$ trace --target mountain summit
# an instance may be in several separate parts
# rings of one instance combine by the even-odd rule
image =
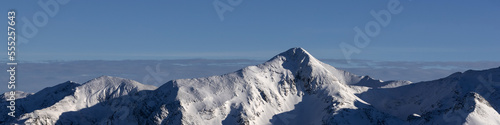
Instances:
[[[272,58],[269,62],[271,62],[276,59],[280,59],[280,60],[284,58],[289,59],[287,60],[292,61],[298,63],[315,63],[320,62],[305,50],[306,49],[300,48],[292,48],[284,52],[279,54]]]
[[[0,124],[12,123],[27,124],[165,124],[299,124],[387,124],[393,125],[408,124],[500,124],[498,111],[500,104],[499,84],[500,79],[500,68],[481,71],[471,71],[453,74],[448,77],[432,81],[413,83],[406,81],[386,81],[378,80],[365,76],[359,76],[333,67],[318,60],[302,48],[293,48],[277,55],[265,63],[253,66],[249,66],[231,73],[203,78],[181,79],[169,81],[158,88],[122,78],[102,76],[81,84],[69,82],[46,89],[34,94],[27,94],[22,102],[26,108],[17,119],[0,118]],[[45,106],[36,106],[35,102],[47,102]],[[54,98],[33,98],[41,95]],[[8,105],[4,100],[0,105]]]

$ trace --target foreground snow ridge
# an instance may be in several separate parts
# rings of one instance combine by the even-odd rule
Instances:
[[[500,116],[498,112],[500,108],[500,87],[500,67],[481,71],[467,71],[463,73],[455,73],[449,76],[438,80],[414,83],[407,81],[388,81],[376,80],[367,76],[359,76],[335,68],[318,60],[302,48],[293,48],[277,55],[263,64],[247,67],[231,73],[203,78],[184,79],[172,80],[159,87],[145,85],[135,81],[116,77],[102,76],[81,84],[69,81],[55,86],[46,88],[34,94],[19,92],[18,110],[16,119],[3,114],[0,118],[0,124],[113,124],[120,125],[181,124],[208,125],[229,124],[259,125],[268,124],[295,124],[299,125],[310,124],[375,124],[390,125],[413,124],[500,124]],[[0,104],[4,107],[8,105],[3,94],[3,100]],[[7,108],[1,108],[2,112],[7,112]]]

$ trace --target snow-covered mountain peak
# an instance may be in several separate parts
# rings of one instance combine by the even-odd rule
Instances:
[[[110,103],[116,103],[124,101],[129,101],[130,98],[114,100],[126,96],[140,96],[139,92],[143,90],[155,90],[157,87],[149,85],[145,85],[140,83],[133,80],[126,79],[117,77],[105,76],[100,76],[102,77],[95,78],[83,84],[78,86],[78,84],[69,82],[64,83],[56,86],[77,86],[69,94],[49,107],[24,114],[20,117],[21,121],[25,121],[24,124],[40,123],[43,124],[52,124],[56,122],[60,117],[63,113],[67,112],[76,111],[97,105],[107,105]],[[47,91],[50,93],[54,93],[59,91]],[[60,87],[52,87],[55,88],[62,88]]]
[[[128,89],[126,90],[132,89],[136,89],[140,90],[147,89],[153,89],[157,88],[155,86],[142,84],[136,81],[128,79],[126,79],[118,77],[105,76],[101,76],[97,78],[95,78],[82,84],[83,89],[84,88],[87,88],[91,90],[96,90],[111,89]]]
[[[75,97],[84,97],[88,99],[88,105],[92,105],[100,101],[118,97],[125,95],[127,95],[130,93],[136,93],[142,90],[154,90],[158,87],[155,86],[142,84],[136,81],[128,79],[117,77],[106,76],[103,76],[96,78],[89,81],[76,88]]]
[[[294,76],[305,77],[310,77],[322,75],[327,75],[334,76],[332,73],[340,72],[338,70],[331,66],[323,63],[314,57],[308,52],[305,49],[301,48],[292,48],[275,56],[271,59],[259,67],[265,67],[273,69],[285,69],[290,71]]]
[[[307,66],[317,65],[321,65],[319,60],[318,60],[310,54],[305,49],[301,48],[292,48],[288,50],[277,55],[268,61],[268,63],[282,62],[286,62],[285,64],[297,66],[304,66],[309,65]]]
[[[297,48],[292,48],[288,50],[277,55],[278,56],[290,57],[305,58],[314,58],[311,54],[304,49],[299,47],[295,47]]]
[[[131,81],[133,80],[128,80],[123,78],[117,77],[115,77],[103,75],[103,76],[98,77],[88,81],[84,83],[83,84],[83,85],[88,84],[103,84],[107,82],[107,83],[114,84],[119,84],[121,83],[117,83],[111,81],[125,81],[123,82],[128,81],[125,83],[135,84]]]
[[[368,76],[358,76],[354,74],[341,70],[337,69],[330,65],[324,63],[317,59],[304,49],[302,48],[292,48],[275,56],[271,59],[263,64],[256,66],[262,69],[277,70],[288,70],[284,73],[288,75],[294,76],[294,78],[301,79],[306,81],[306,83],[313,82],[313,87],[315,83],[332,83],[327,81],[338,81],[334,83],[364,86],[371,87],[378,87],[393,83],[394,82],[387,82],[384,84],[380,83],[384,81],[372,79]],[[407,81],[403,81],[400,83],[407,83]],[[248,68],[242,69],[247,71]]]

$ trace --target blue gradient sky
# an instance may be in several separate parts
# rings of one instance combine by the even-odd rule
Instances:
[[[175,59],[196,58],[219,59],[268,59],[275,55],[292,47],[302,47],[318,58],[344,59],[339,46],[340,42],[353,43],[354,34],[353,27],[363,27],[367,22],[375,20],[370,14],[370,10],[378,11],[386,8],[387,0],[379,1],[357,0],[317,0],[313,1],[293,0],[246,0],[234,7],[234,11],[224,13],[224,21],[220,20],[213,6],[213,0],[198,1],[170,0],[160,2],[112,1],[91,1],[73,0],[68,3],[60,6],[58,13],[53,17],[49,17],[47,25],[38,28],[39,32],[26,43],[18,45],[18,59],[28,61],[51,60],[105,60],[138,59]],[[403,10],[400,14],[392,15],[392,19],[388,26],[383,28],[378,36],[372,38],[372,42],[358,54],[351,55],[353,59],[361,59],[385,61],[499,61],[500,45],[500,0],[461,0],[449,1],[439,0],[435,1],[425,0],[400,0]],[[34,1],[0,0],[1,16],[5,18],[8,10],[14,8],[17,12],[18,32],[22,32],[21,28],[24,24],[20,19],[24,17],[31,20],[35,13],[44,10]],[[0,26],[7,30],[7,22]],[[0,36],[7,39],[5,31]],[[0,44],[0,48],[6,48],[6,44]],[[6,54],[0,56],[5,61]],[[226,4],[226,0],[220,0]]]

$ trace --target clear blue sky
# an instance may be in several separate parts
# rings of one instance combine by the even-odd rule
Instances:
[[[375,20],[369,11],[387,9],[388,0],[315,0],[311,1],[297,0],[245,0],[240,4],[233,7],[234,11],[224,13],[224,21],[220,20],[213,6],[214,0],[191,1],[185,0],[168,0],[160,2],[73,0],[66,4],[59,6],[59,10],[54,17],[49,17],[46,25],[38,28],[38,33],[30,39],[28,43],[18,45],[18,59],[31,61],[44,60],[87,60],[130,59],[164,59],[197,58],[218,59],[225,58],[268,59],[275,55],[292,47],[303,47],[318,58],[344,59],[339,46],[341,42],[352,44],[355,33],[353,28],[358,26],[363,28],[367,22]],[[388,61],[499,61],[500,45],[500,0],[436,0],[400,0],[403,9],[401,13],[391,16],[391,22],[385,27],[381,28],[380,34],[371,38],[371,43],[358,54],[353,54],[351,58]],[[31,21],[35,12],[45,12],[37,3],[38,0],[29,1],[13,0],[1,0],[0,5],[2,18],[7,18],[7,11],[14,8],[17,12],[18,34],[22,36],[23,17]],[[7,39],[5,30],[0,36]],[[0,26],[7,30],[7,22]],[[6,48],[6,44],[1,44],[0,48]],[[7,54],[1,54],[4,61]],[[228,4],[226,0],[219,1]]]

